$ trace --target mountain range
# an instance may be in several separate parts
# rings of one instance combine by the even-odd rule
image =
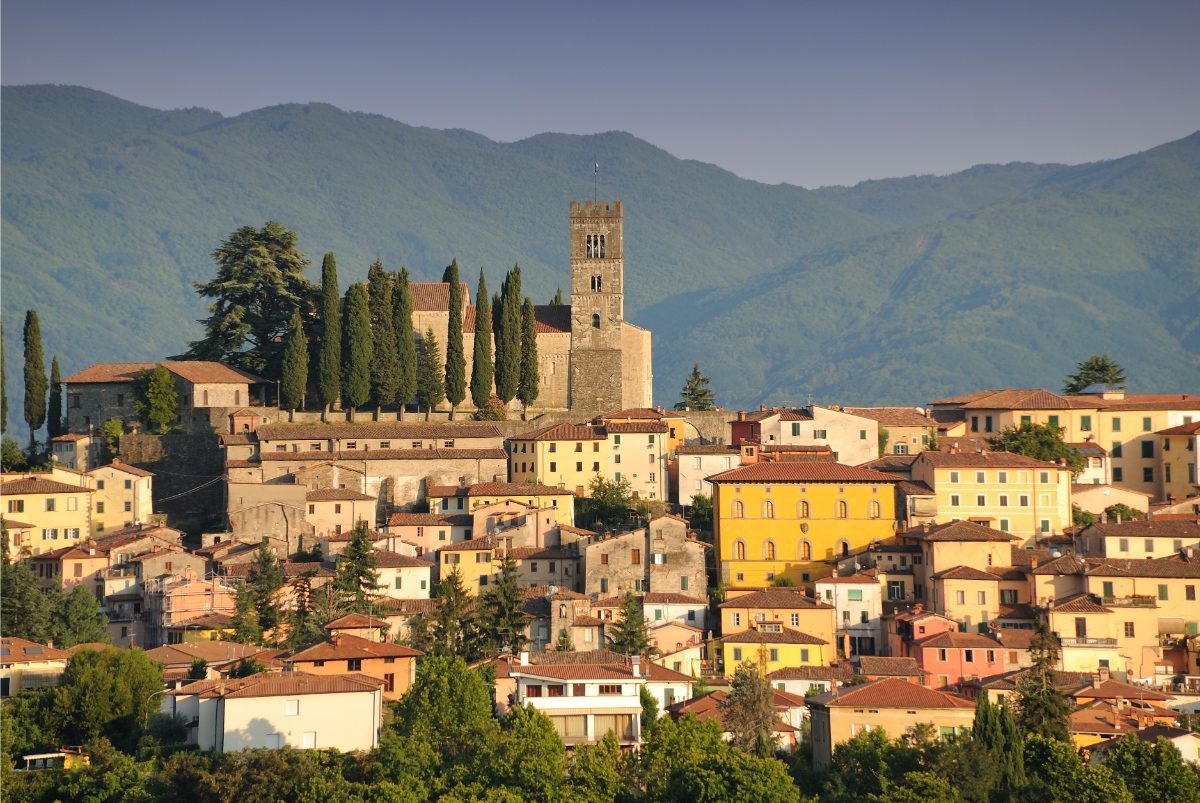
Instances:
[[[747,181],[713,165],[682,159],[624,132],[583,136],[546,134],[504,144],[468,131],[428,129],[318,103],[274,106],[230,117],[202,109],[152,110],[91,89],[66,86],[9,86],[2,89],[3,247],[2,299],[11,419],[20,420],[20,321],[26,308],[38,308],[47,357],[58,354],[65,375],[96,361],[149,360],[181,352],[207,310],[192,285],[212,276],[211,252],[237,227],[277,219],[296,231],[316,282],[323,253],[336,252],[342,284],[363,279],[373,259],[433,281],[455,257],[472,285],[481,266],[494,290],[513,263],[521,264],[525,289],[540,304],[568,285],[567,202],[593,197],[593,162],[600,162],[599,196],[623,199],[626,222],[626,316],[654,332],[655,401],[671,405],[694,361],[710,376],[720,404],[733,407],[760,403],[921,403],[948,393],[998,386],[1061,386],[1063,376],[1090,353],[1107,352],[1126,368],[1131,390],[1168,392],[1200,389],[1200,133],[1121,159],[1080,165],[986,164],[956,174],[889,179],[815,190]]]

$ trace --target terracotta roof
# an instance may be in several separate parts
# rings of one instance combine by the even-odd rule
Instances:
[[[34,528],[34,524],[19,521],[5,517],[3,519],[5,528],[12,530],[26,530]]]
[[[574,560],[580,557],[578,553],[557,547],[519,547],[509,550],[508,554],[516,560]]]
[[[569,334],[571,330],[571,305],[566,304],[562,305],[535,305],[535,312],[536,330],[539,334],[544,333],[564,333]]]
[[[92,489],[60,482],[37,475],[27,475],[22,478],[8,481],[0,485],[0,495],[6,496],[17,495],[75,493],[94,493]]]
[[[643,596],[643,604],[672,604],[695,605],[707,605],[707,601],[677,592],[646,592]]]
[[[1026,579],[1026,572],[1020,568],[1009,566],[989,566],[984,570],[1000,579],[1007,580],[1022,580]]]
[[[222,433],[218,435],[219,441],[222,445],[250,445],[258,443],[257,435],[252,432],[236,432],[234,433]]]
[[[828,644],[828,642],[815,636],[780,626],[779,631],[752,629],[722,636],[722,640],[727,643],[775,643],[821,645]]]
[[[923,427],[927,428],[936,426],[936,422],[928,418],[916,408],[912,407],[843,407],[842,412],[860,417],[871,419],[885,426]]]
[[[104,363],[95,364],[72,375],[63,381],[68,384],[115,383],[133,382],[142,371],[151,370],[160,364],[172,373],[194,384],[252,384],[265,382],[265,379],[218,362],[206,361],[163,361],[159,363]]]
[[[1080,594],[1059,601],[1055,601],[1051,608],[1051,612],[1060,613],[1112,613],[1111,609],[1104,607],[1095,601],[1087,594]]]
[[[897,487],[898,491],[908,496],[933,496],[937,493],[927,483],[920,481],[902,480]]]
[[[509,437],[509,441],[530,441],[569,440],[573,441],[594,440],[606,440],[605,428],[599,425],[583,424],[560,423],[527,432]]]
[[[999,451],[967,452],[925,451],[919,454],[916,460],[928,462],[935,467],[978,467],[1067,469],[1052,462],[1038,460],[1014,453]]]
[[[573,526],[563,524],[559,524],[557,528],[561,531],[583,536],[596,536],[597,532]]]
[[[446,282],[409,282],[409,289],[414,311],[422,311],[445,312],[449,311],[450,291],[450,284]],[[469,300],[472,296],[469,286],[465,283],[461,283],[461,297]]]
[[[434,599],[395,599],[386,597],[375,601],[375,607],[378,612],[388,616],[409,616],[417,614],[433,612],[437,608],[438,602]]]
[[[797,667],[784,667],[771,672],[766,676],[770,680],[815,680],[844,681],[848,680],[853,676],[853,672],[850,668],[841,666],[801,666]]]
[[[51,442],[75,442],[90,439],[91,436],[85,433],[65,433],[51,438]]]
[[[460,422],[370,422],[323,424],[271,424],[258,427],[257,434],[260,441],[283,440],[306,440],[369,438],[426,439],[479,438],[503,438],[501,430],[492,423]]]
[[[1011,534],[970,521],[954,521],[932,525],[928,528],[920,527],[907,530],[902,535],[932,543],[947,542],[997,542],[1008,543],[1018,539]]]
[[[341,629],[353,629],[386,628],[391,625],[385,620],[359,613],[350,613],[327,622],[323,625],[326,630]]]
[[[459,448],[346,450],[334,452],[301,451],[297,452],[265,452],[260,455],[261,461],[323,461],[327,462],[350,461],[357,463],[367,460],[406,460],[435,462],[458,459],[484,459],[507,460],[507,454],[502,447],[492,448]]]
[[[692,714],[699,722],[714,721],[719,723],[722,731],[727,729],[724,720],[724,709],[722,705],[728,698],[728,693],[721,690],[713,690],[701,696],[673,704],[666,709],[674,720]],[[798,700],[795,696],[773,689],[773,704],[777,710],[797,707],[804,704],[804,700]],[[778,717],[774,717],[772,729],[773,733],[794,733],[796,729]]]
[[[296,562],[288,560],[281,563],[287,578],[299,577],[313,571],[317,577],[331,577],[335,575],[334,569],[318,561]],[[247,577],[253,563],[243,563],[241,564],[227,564],[222,566],[222,573],[229,577]]]
[[[902,473],[907,473],[911,471],[912,465],[921,453],[915,453],[906,455],[885,455],[873,460],[863,463],[858,467],[880,471]]]
[[[856,572],[855,574],[849,575],[837,575],[821,578],[816,581],[817,585],[828,583],[839,584],[861,584],[878,585],[879,581],[877,575],[869,574],[862,572]]]
[[[808,596],[798,589],[786,588],[768,588],[731,598],[720,604],[720,608],[736,609],[740,608],[783,609],[829,609],[833,606]]]
[[[88,541],[81,542],[31,556],[27,559],[36,562],[51,562],[66,559],[79,559],[90,558],[104,561],[108,560],[107,554],[97,551],[94,555],[88,552]],[[4,519],[5,527],[12,529],[25,529],[33,525],[27,525],[16,527],[17,523]]]
[[[387,526],[429,526],[448,525],[450,517],[436,513],[401,513],[392,513],[387,520]]]
[[[1081,455],[1087,457],[1105,457],[1109,452],[1097,443],[1093,442],[1073,442],[1065,444],[1068,448],[1079,453]]]
[[[1163,702],[1173,700],[1172,696],[1145,687],[1123,682],[1110,678],[1097,683],[1089,683],[1078,686],[1066,692],[1069,696],[1079,699],[1099,698],[1108,699],[1122,699]]]
[[[999,578],[989,572],[966,566],[959,565],[938,572],[931,575],[932,579],[970,580],[975,581],[998,581]]]
[[[340,501],[373,501],[377,498],[360,492],[349,489],[319,489],[306,492],[306,501],[311,502]]]
[[[975,633],[952,631],[948,631],[943,633],[937,634],[916,642],[920,647],[925,648],[987,649],[997,649],[1004,645],[991,637],[986,635]]]
[[[1030,603],[1018,603],[1009,605],[1001,605],[998,610],[996,618],[1001,619],[1024,620],[1035,621],[1038,617],[1038,613]],[[999,637],[1005,640],[1006,644],[1010,643],[1009,634],[1019,634],[1032,633],[1032,629],[1018,628],[1002,628],[995,632],[1003,635]],[[1018,637],[1017,642],[1025,641],[1024,646],[1028,645],[1028,637]]]
[[[190,666],[195,659],[203,659],[211,665],[227,664],[244,658],[253,657],[263,652],[264,647],[223,641],[197,641],[160,646],[146,651],[146,657],[167,667],[178,666]]]
[[[627,408],[613,412],[602,414],[594,418],[595,422],[619,420],[645,420],[658,421],[668,417],[675,418],[682,418],[682,414],[676,413],[667,414],[654,408]]]
[[[383,549],[376,549],[377,568],[419,568],[432,569],[433,565],[430,561],[404,555],[396,552]]]
[[[560,680],[633,680],[632,666],[625,662],[625,656],[618,656],[617,660],[609,662],[584,661],[568,663],[541,663],[524,666],[515,663],[510,666],[509,674],[521,674]],[[547,652],[538,655],[549,656],[569,655],[569,653]]]
[[[842,707],[927,709],[954,709],[973,708],[975,703],[958,695],[926,688],[920,685],[896,678],[884,678],[866,684],[845,688],[808,698],[809,706]]]
[[[572,622],[572,627],[596,627],[605,625],[605,621],[593,616],[581,615],[575,617]]]
[[[16,664],[58,660],[67,661],[72,656],[67,652],[18,637],[2,637],[0,641],[0,664]]]
[[[167,628],[172,629],[198,630],[205,629],[224,629],[233,627],[233,617],[227,614],[219,613],[210,613],[182,621],[176,621]]]
[[[991,633],[1004,648],[1019,649],[1017,650],[1028,649],[1035,633],[1034,628],[1006,628],[1002,627]],[[1004,605],[998,618],[1004,618]]]
[[[1060,575],[1083,574],[1089,565],[1086,560],[1072,553],[1069,553],[1040,564],[1030,570],[1034,575]]]
[[[493,550],[497,549],[497,539],[493,536],[483,536],[485,537],[474,538],[447,545],[435,551],[439,552],[472,551]]]
[[[469,486],[453,485],[430,485],[427,489],[427,497],[486,496],[515,497],[543,496],[547,495],[560,496],[571,496],[571,492],[561,488],[535,483],[497,482],[480,482]]]
[[[1129,576],[1155,578],[1200,578],[1200,561],[1182,559],[1177,556],[1165,558],[1134,560],[1109,559],[1098,561],[1086,570],[1088,576]]]
[[[669,432],[669,428],[665,423],[657,422],[641,422],[635,421],[626,423],[612,422],[605,422],[604,427],[608,433],[619,434],[659,433],[660,434]]]
[[[1131,735],[1140,741],[1153,745],[1157,742],[1158,737],[1170,740],[1189,737],[1193,740],[1200,739],[1200,734],[1181,728],[1158,724],[1136,730]],[[1114,737],[1087,746],[1090,752],[1103,751],[1116,746],[1125,734],[1120,737]]]
[[[868,676],[917,677],[923,676],[923,672],[913,657],[860,656],[859,661],[859,669],[862,674]]]
[[[154,473],[116,459],[107,465],[98,467],[88,474],[91,474],[100,469],[109,468],[139,477],[154,477]]]
[[[718,455],[735,456],[739,454],[740,450],[736,447],[731,446],[724,444],[691,444],[677,447],[676,453],[682,455]]]
[[[1200,420],[1195,422],[1183,424],[1176,426],[1156,431],[1156,435],[1166,435],[1170,436],[1177,435],[1191,435],[1200,434]]]
[[[1092,534],[1102,536],[1123,536],[1143,538],[1162,537],[1182,539],[1187,540],[1200,539],[1200,521],[1190,517],[1185,519],[1145,520],[1104,523],[1099,522],[1086,526],[1079,531],[1080,535]]]
[[[725,471],[706,478],[711,483],[761,483],[776,482],[787,483],[810,482],[852,482],[893,483],[897,481],[895,476],[877,471],[835,463],[806,461],[802,462],[769,462],[753,464]]]
[[[205,698],[223,698],[227,699],[340,693],[373,692],[384,686],[384,681],[359,674],[315,675],[302,672],[266,672],[239,679],[199,681],[166,693],[175,696],[189,696],[195,694]]]
[[[425,654],[419,651],[403,645],[373,642],[359,637],[346,634],[339,634],[327,640],[306,648],[295,651],[285,657],[285,661],[298,662],[305,662],[323,660],[345,660],[357,658],[414,657]]]

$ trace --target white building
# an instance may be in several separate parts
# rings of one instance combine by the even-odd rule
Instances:
[[[707,601],[677,592],[646,592],[643,597],[643,611],[649,626],[654,627],[673,622],[680,623],[705,631],[709,630]]]
[[[376,549],[378,584],[379,594],[396,599],[429,599],[432,580],[433,564],[429,561],[381,549]]]
[[[357,674],[318,676],[296,672],[262,673],[235,680],[206,680],[192,683],[167,693],[163,706],[163,712],[182,716],[187,723],[189,743],[198,745],[199,749],[224,753],[255,748],[278,748],[286,746],[304,749],[370,750],[378,746],[382,717],[383,681]]]
[[[713,492],[711,483],[707,482],[706,477],[740,466],[740,453],[736,447],[720,444],[682,445],[676,450],[678,467],[674,492],[674,499],[680,506],[691,507],[695,495],[703,495],[711,499]]]
[[[816,583],[816,596],[835,607],[837,645],[849,655],[875,655],[884,648],[884,635],[882,616],[882,598],[879,581],[874,568],[849,576],[835,576],[824,578]]]

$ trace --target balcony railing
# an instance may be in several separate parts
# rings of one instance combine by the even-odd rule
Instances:
[[[1121,597],[1109,596],[1102,597],[1102,604],[1111,607],[1136,607],[1153,608],[1157,607],[1158,600],[1152,596],[1138,595]]]
[[[1060,639],[1062,646],[1067,647],[1090,647],[1111,648],[1117,646],[1117,640],[1113,638],[1070,637],[1065,637]]]

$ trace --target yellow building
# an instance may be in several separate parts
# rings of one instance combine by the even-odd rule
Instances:
[[[1157,431],[1158,440],[1159,468],[1158,472],[1159,484],[1158,498],[1172,502],[1197,496],[1200,492],[1197,476],[1197,454],[1200,449],[1200,421],[1196,421]]]
[[[843,412],[863,418],[868,418],[878,422],[881,434],[886,429],[887,439],[882,445],[881,455],[900,454],[914,454],[927,450],[931,441],[936,439],[938,423],[914,407],[842,407]]]
[[[608,478],[610,461],[607,440],[602,426],[564,423],[509,438],[509,476],[514,483],[533,483],[564,489],[580,497],[587,496],[589,484],[596,475]]]
[[[746,630],[722,637],[722,644],[725,676],[733,677],[739,665],[745,662],[753,663],[764,676],[779,669],[802,666],[827,666],[827,651],[833,645],[810,634],[790,629],[777,623],[763,623]]]
[[[1067,467],[1007,452],[927,452],[920,454],[912,464],[912,480],[926,484],[934,491],[937,509],[935,519],[938,523],[960,520],[975,522],[1024,539],[1061,532],[1073,524],[1071,505],[1071,473]]]
[[[69,484],[34,474],[22,475],[6,475],[0,487],[0,496],[6,516],[33,525],[30,543],[21,545],[35,555],[91,538],[90,514],[92,489]]]
[[[667,459],[674,460],[678,447],[685,445],[687,423],[684,414],[679,412],[649,408],[630,408],[602,415],[594,419],[594,423],[660,423],[666,426]]]
[[[739,593],[734,590],[729,591],[725,602],[720,604],[721,632],[728,635],[766,624],[776,624],[811,635],[826,643],[833,644],[836,625],[836,611],[835,606],[809,596],[795,588],[768,588],[762,590]]]
[[[480,482],[472,485],[431,485],[427,487],[427,496],[431,513],[470,513],[481,507],[509,500],[520,502],[535,509],[553,508],[557,523],[574,526],[574,493],[564,488],[529,482]]]
[[[438,582],[445,580],[452,572],[457,571],[460,576],[463,587],[471,596],[477,596],[487,590],[488,586],[494,582],[499,571],[500,557],[497,553],[500,546],[494,537],[489,536],[452,544],[437,550]]]
[[[150,472],[114,459],[111,464],[98,467],[88,472],[94,490],[92,516],[93,532],[97,535],[141,523],[149,523],[153,512],[152,496],[154,475]]]
[[[1014,389],[981,391],[940,400],[930,404],[935,414],[960,413],[965,419],[967,436],[990,437],[1009,427],[1018,427],[1023,423],[1049,424],[1063,428],[1063,439],[1070,444],[1092,440],[1109,451],[1112,467],[1112,483],[1157,495],[1161,488],[1157,463],[1156,432],[1200,419],[1200,394],[1128,394],[1118,388],[1106,388],[1094,393],[1060,395],[1041,389]]]
[[[713,486],[714,526],[722,583],[732,588],[763,588],[784,577],[797,584],[810,583],[832,573],[832,560],[864,549],[871,541],[886,539],[894,534],[896,476],[835,463],[803,462],[773,462],[747,465],[708,477]]]

